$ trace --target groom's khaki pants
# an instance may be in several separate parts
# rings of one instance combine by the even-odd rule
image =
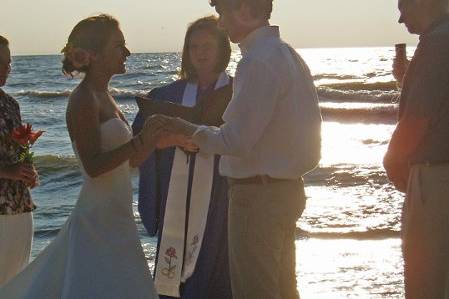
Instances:
[[[296,222],[301,215],[305,207],[304,185],[302,180],[273,182],[265,184],[230,184],[229,233],[229,249],[231,282],[234,299],[299,299],[297,288],[295,265],[295,236]]]
[[[409,180],[407,194],[403,212],[402,227],[403,250],[405,269],[405,287],[406,299],[440,299],[449,298],[448,288],[449,264],[449,164],[432,166],[426,165],[417,165],[412,167]]]

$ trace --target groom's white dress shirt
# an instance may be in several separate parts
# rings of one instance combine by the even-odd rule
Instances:
[[[316,142],[310,141],[308,136],[319,136],[321,119],[316,91],[309,69],[294,49],[280,39],[279,28],[275,26],[266,26],[253,31],[239,46],[243,56],[236,69],[233,97],[223,116],[224,123],[220,128],[203,126],[199,127],[193,136],[193,140],[200,148],[201,152],[221,154],[220,173],[225,176],[233,178],[244,178],[260,175],[267,175],[274,178],[297,179],[310,169],[310,160],[316,159],[314,151]]]

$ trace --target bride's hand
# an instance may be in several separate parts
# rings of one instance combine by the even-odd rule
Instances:
[[[154,115],[150,117],[155,121],[159,121],[164,122],[165,126],[165,130],[171,133],[172,134],[179,135],[183,135],[187,137],[191,137],[195,132],[197,130],[198,126],[183,119],[178,117],[172,117],[164,115],[158,114]]]
[[[139,138],[144,145],[147,145],[156,143],[161,135],[164,131],[168,123],[168,119],[165,119],[153,117],[149,117],[145,122],[141,132],[140,131],[141,137],[139,137]]]

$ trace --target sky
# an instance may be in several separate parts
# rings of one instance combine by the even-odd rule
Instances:
[[[119,19],[128,45],[132,52],[176,52],[181,50],[187,24],[200,17],[215,13],[206,0],[0,0],[0,35],[4,35],[10,40],[12,53],[16,55],[39,54],[56,54],[63,47],[73,26],[83,18],[100,13],[108,13]],[[397,23],[398,16],[396,0],[274,0],[274,8],[271,23],[279,25],[283,39],[296,48],[345,47],[388,46],[404,42],[414,46],[418,38],[407,33],[403,25]]]

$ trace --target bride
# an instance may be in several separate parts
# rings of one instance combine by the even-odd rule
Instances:
[[[108,92],[108,85],[112,75],[125,73],[125,62],[130,53],[125,45],[125,41],[117,20],[107,15],[99,15],[82,20],[74,27],[64,48],[63,70],[66,74],[85,73],[84,79],[71,94],[67,109],[67,126],[76,157],[80,162],[80,166],[84,180],[77,203],[66,223],[52,243],[24,270],[0,289],[0,298],[17,299],[81,299],[122,299],[126,298],[141,299],[157,298],[150,274],[138,236],[132,209],[132,189],[129,168],[141,164],[153,150],[158,137],[163,130],[164,122],[146,122],[142,131],[134,138],[128,124],[113,98]]]

